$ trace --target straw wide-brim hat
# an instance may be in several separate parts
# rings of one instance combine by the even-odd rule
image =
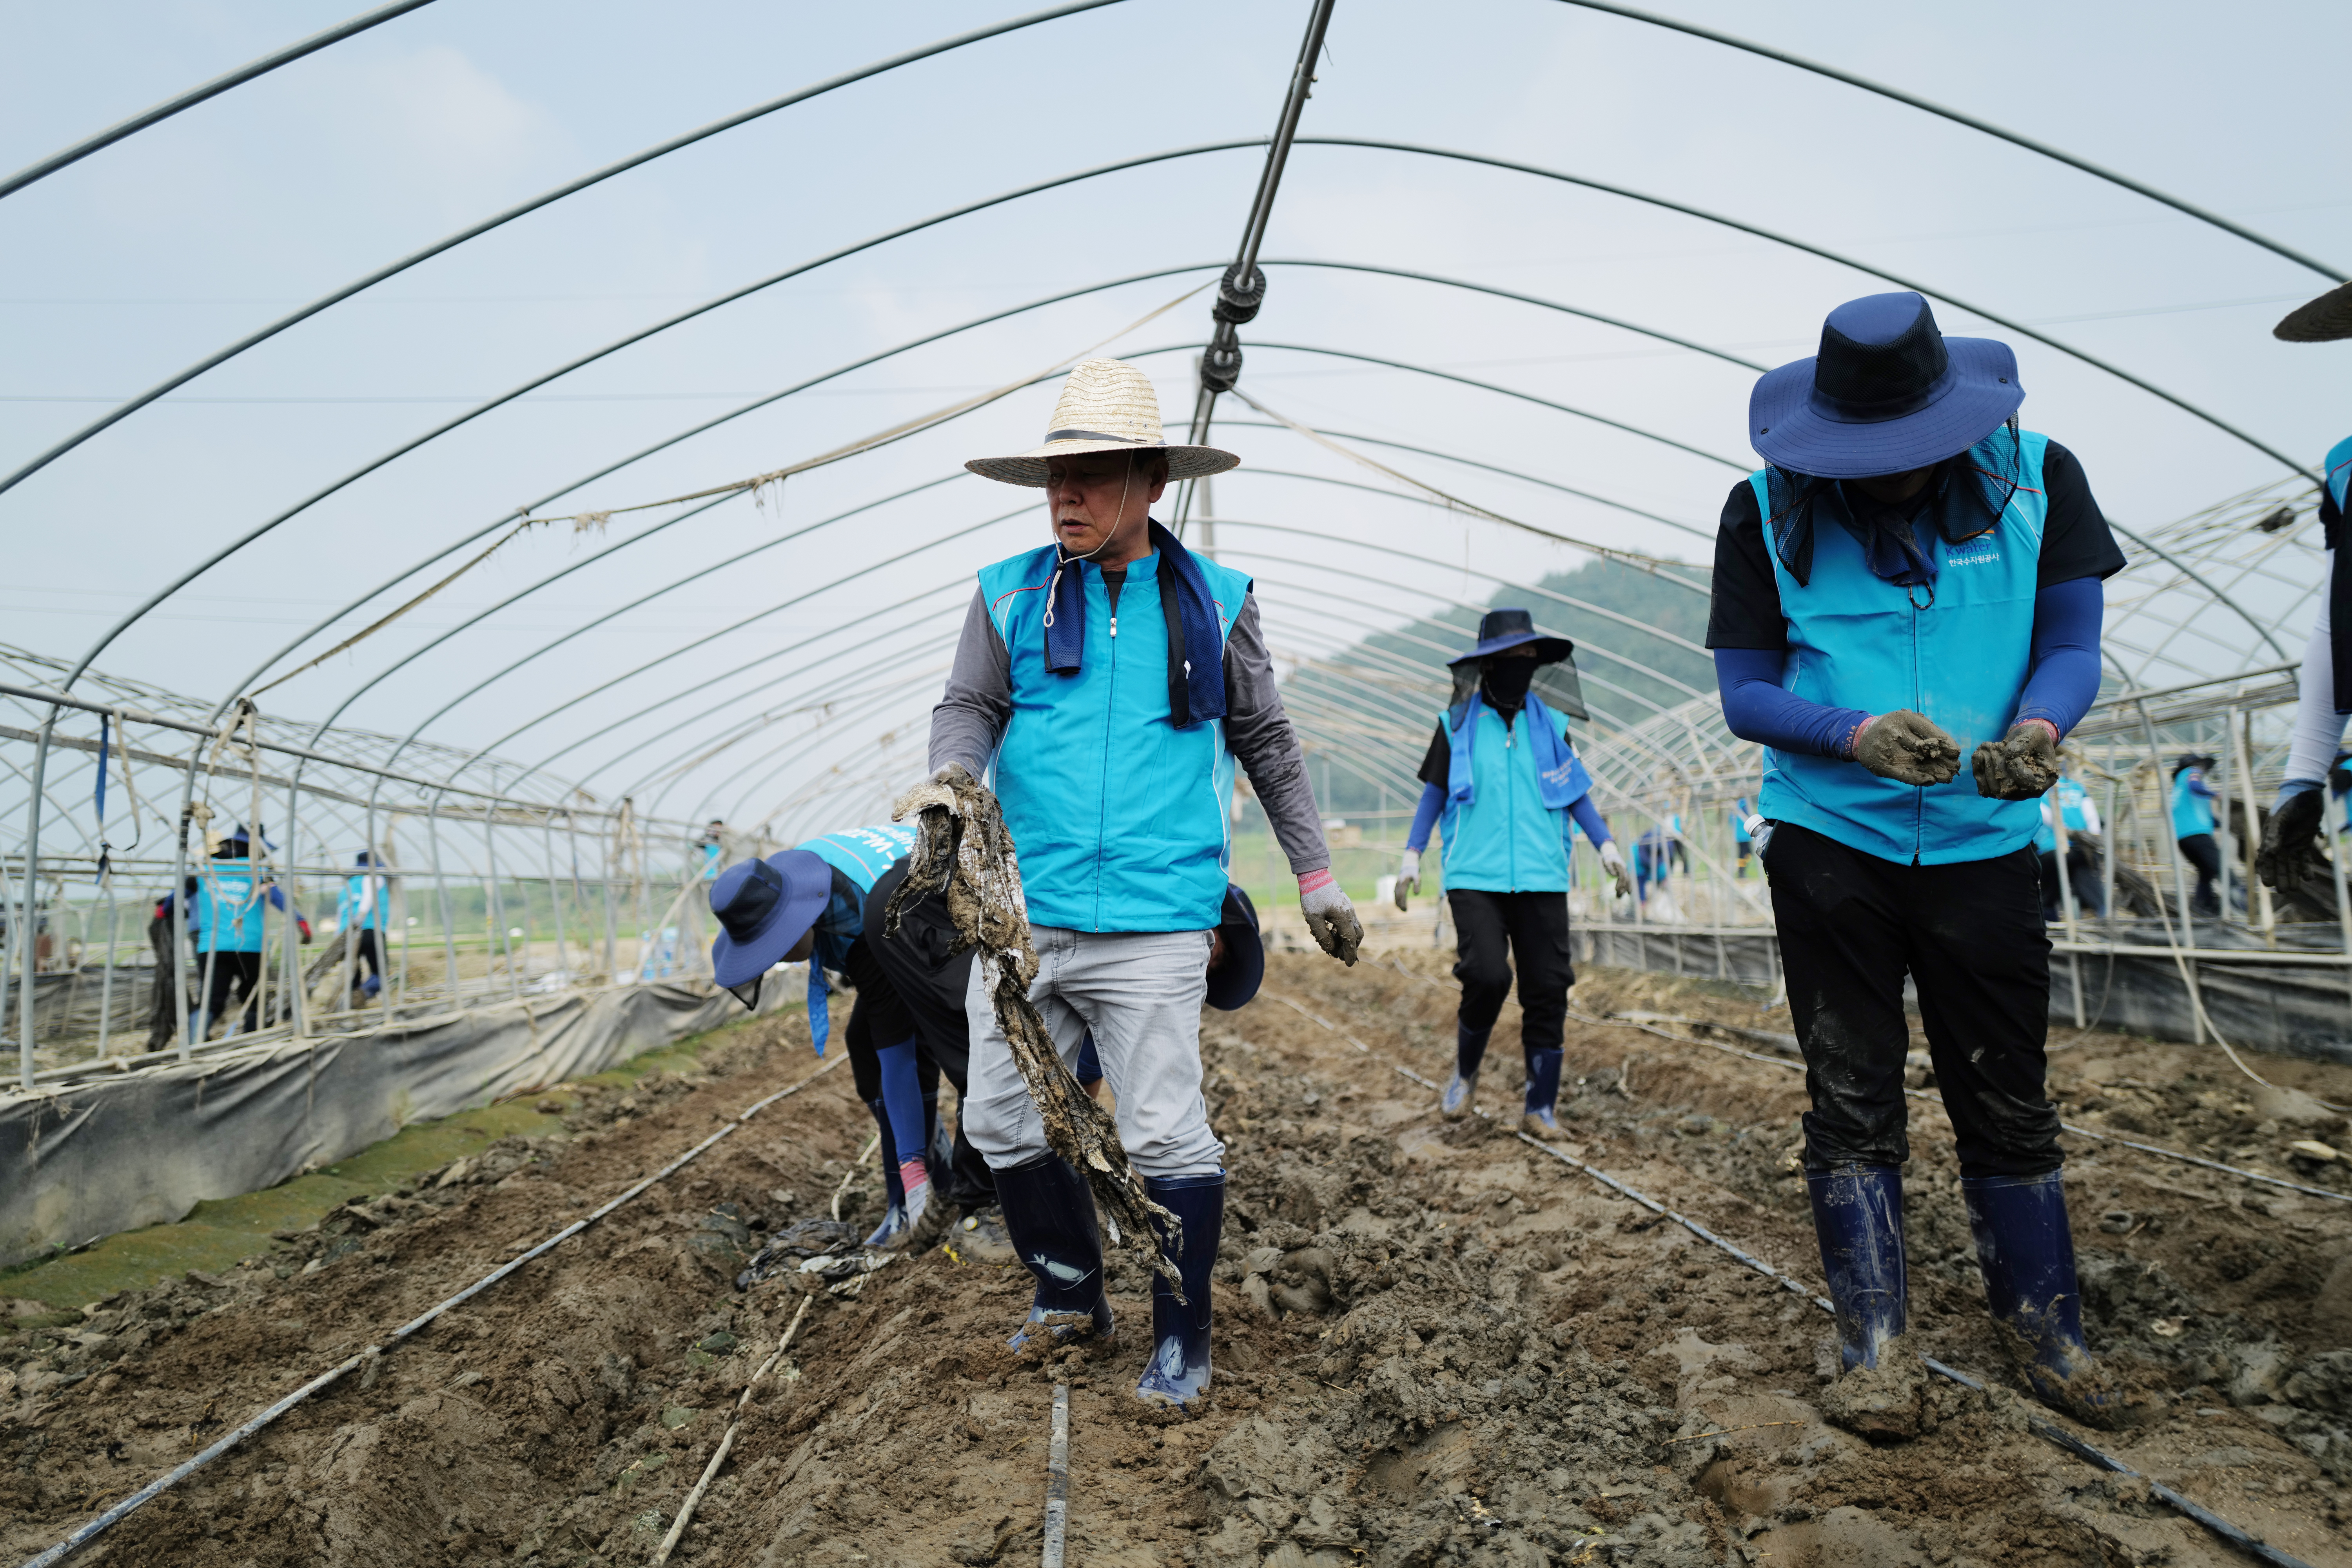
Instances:
[[[2273,336],[2283,341],[2304,342],[2336,341],[2352,337],[2352,283],[2344,284],[2323,294],[2293,310],[2273,328]]]
[[[971,472],[1005,483],[1042,489],[1047,483],[1047,459],[1054,457],[1116,451],[1158,451],[1167,456],[1170,479],[1198,478],[1229,470],[1239,464],[1237,456],[1211,447],[1166,443],[1157,397],[1150,380],[1136,366],[1113,358],[1082,361],[1070,372],[1055,405],[1043,446],[1008,457],[975,458],[964,464]]]

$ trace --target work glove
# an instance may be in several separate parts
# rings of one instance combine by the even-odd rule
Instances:
[[[2264,825],[2255,863],[2256,876],[2277,894],[2292,896],[2330,876],[2326,864],[2314,846],[2322,827],[2326,798],[2324,787],[2315,785],[2281,795]]]
[[[1958,775],[1959,753],[1957,742],[1948,733],[1923,715],[1906,710],[1896,710],[1870,718],[1857,731],[1853,743],[1853,759],[1877,775],[1918,787],[1947,783]]]
[[[1599,856],[1602,868],[1614,879],[1616,894],[1620,898],[1631,896],[1633,890],[1633,881],[1621,849],[1612,838],[1599,846]]]
[[[2057,747],[2053,727],[2040,720],[2027,720],[2012,725],[2001,741],[1982,742],[1974,752],[1970,763],[1979,795],[1988,798],[2018,801],[2034,799],[2045,794],[2057,781]]]
[[[1364,933],[1349,900],[1328,869],[1307,873],[1299,879],[1302,913],[1312,935],[1322,951],[1350,966],[1356,962]]]
[[[1401,872],[1396,879],[1394,889],[1394,903],[1399,911],[1408,910],[1408,894],[1419,890],[1420,851],[1408,848],[1403,854]]]

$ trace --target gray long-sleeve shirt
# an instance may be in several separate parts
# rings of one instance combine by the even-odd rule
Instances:
[[[1246,595],[1224,645],[1223,666],[1227,705],[1225,743],[1249,778],[1295,876],[1328,867],[1330,858],[1297,733],[1281,703],[1268,651],[1261,636],[1255,593]],[[951,762],[961,763],[976,778],[982,776],[1013,713],[1010,652],[990,615],[984,594],[975,590],[943,697],[934,710],[929,735],[929,765],[935,771]]]

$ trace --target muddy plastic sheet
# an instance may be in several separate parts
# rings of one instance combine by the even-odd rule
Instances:
[[[0,1266],[125,1230],[183,1217],[199,1202],[256,1191],[359,1152],[414,1121],[436,1118],[589,1073],[739,1016],[742,1006],[730,995],[684,984],[655,983],[543,1000],[525,999],[409,1021],[371,1033],[300,1044],[284,1042],[0,1102]]]

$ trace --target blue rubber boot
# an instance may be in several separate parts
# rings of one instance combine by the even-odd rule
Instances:
[[[2060,1171],[2036,1176],[1962,1178],[1962,1190],[1992,1316],[2019,1337],[2012,1346],[2037,1396],[2080,1417],[2108,1425],[2121,1411],[2123,1402],[2098,1385],[2081,1323],[2081,1296]]]
[[[1182,1406],[1202,1396],[1211,1383],[1212,1272],[1221,1238],[1225,1178],[1220,1173],[1144,1180],[1149,1197],[1176,1216],[1181,1227],[1181,1248],[1170,1249],[1165,1226],[1154,1221],[1164,1256],[1175,1264],[1183,1284],[1184,1301],[1179,1302],[1166,1279],[1155,1273],[1153,1284],[1154,1352],[1137,1387],[1137,1397],[1149,1404]]]
[[[1113,1321],[1104,1288],[1103,1262],[1092,1194],[1084,1179],[1060,1158],[1048,1153],[1021,1165],[993,1171],[1004,1226],[1020,1258],[1037,1280],[1032,1307],[1025,1323],[1006,1342],[1016,1352],[1029,1347],[1034,1336],[1042,1332],[1054,1344],[1091,1337],[1107,1342],[1113,1333]]]
[[[1807,1179],[1820,1248],[1841,1342],[1841,1359],[1843,1369],[1875,1368],[1884,1343],[1906,1331],[1906,1286],[1902,1226],[1902,1193],[1900,1167],[1851,1163],[1824,1173],[1809,1173]]]
[[[1556,1048],[1532,1051],[1527,1054],[1528,1079],[1520,1131],[1546,1142],[1557,1140],[1561,1134],[1555,1110],[1562,1068],[1563,1051]]]
[[[1470,1113],[1477,1077],[1492,1028],[1474,1031],[1457,1022],[1457,1056],[1454,1072],[1442,1092],[1441,1113],[1446,1120],[1458,1120]]]
[[[887,1247],[908,1229],[904,1189],[900,1179],[890,1121],[885,1102],[879,1099],[867,1102],[877,1125],[880,1142],[878,1152],[884,1173],[888,1200],[883,1223],[863,1243],[869,1247]]]

